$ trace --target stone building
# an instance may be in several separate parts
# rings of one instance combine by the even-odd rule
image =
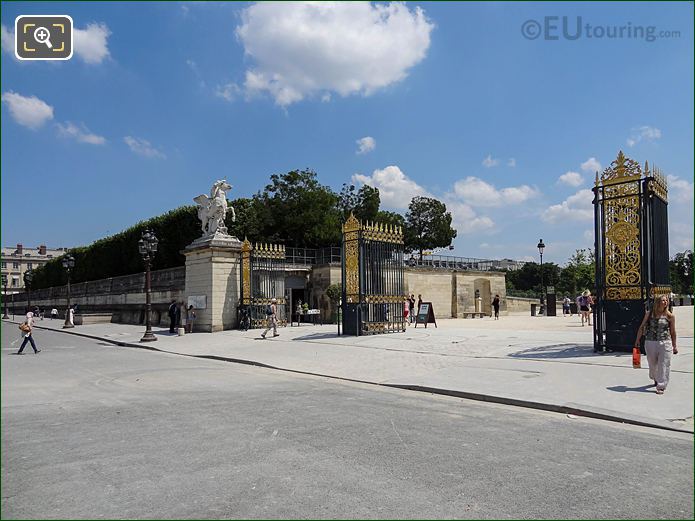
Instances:
[[[67,252],[67,248],[48,249],[44,244],[36,248],[26,248],[21,244],[17,244],[16,248],[8,247],[3,247],[1,255],[1,271],[3,279],[7,277],[7,291],[15,293],[20,292],[24,290],[24,280],[23,275],[28,270],[35,269],[49,261],[51,259],[62,255]]]

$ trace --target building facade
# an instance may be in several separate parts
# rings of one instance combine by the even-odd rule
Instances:
[[[41,245],[35,248],[26,248],[21,244],[17,244],[16,248],[10,247],[3,247],[1,255],[1,268],[2,278],[7,280],[7,293],[16,293],[24,291],[24,273],[28,270],[35,269],[44,264],[53,258],[61,256],[67,252],[67,248],[48,249],[45,245]],[[1,290],[5,292],[5,286]]]

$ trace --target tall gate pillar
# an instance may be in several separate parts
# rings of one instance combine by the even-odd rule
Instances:
[[[594,350],[631,351],[645,309],[651,305],[650,300],[662,294],[670,294],[667,198],[667,187],[666,178],[656,167],[651,170],[646,162],[643,170],[638,163],[626,157],[621,152],[600,177],[597,171],[594,190],[596,285],[597,304],[595,308],[594,333]]]
[[[206,241],[196,240],[183,251],[186,261],[185,296],[190,297],[205,297],[199,301],[205,302],[205,308],[196,309],[196,319],[194,323],[194,331],[211,332],[232,329],[237,323],[237,307],[240,296],[240,263],[242,243],[234,237],[216,237]]]

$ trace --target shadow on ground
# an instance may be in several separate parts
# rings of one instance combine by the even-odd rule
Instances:
[[[617,386],[607,387],[607,389],[611,391],[624,393],[627,392],[655,392],[647,390],[656,386],[652,384],[647,384],[649,385],[645,385],[637,387],[628,387],[623,385]]]
[[[571,344],[555,344],[525,349],[508,355],[509,357],[518,358],[541,358],[545,359],[564,358],[576,358],[599,357],[602,355],[593,351],[593,345],[587,344],[583,345]]]

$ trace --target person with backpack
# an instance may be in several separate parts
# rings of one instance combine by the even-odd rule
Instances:
[[[280,336],[277,332],[277,300],[274,296],[271,300],[271,303],[266,306],[266,312],[265,312],[268,323],[266,330],[261,334],[261,338],[265,339],[267,334],[272,327],[273,331],[273,337]]]
[[[39,353],[40,349],[37,348],[34,340],[32,334],[33,324],[34,326],[33,312],[28,312],[26,315],[26,320],[18,327],[22,332],[22,336],[24,337],[23,341],[17,355],[22,355],[22,352],[28,342],[30,342],[35,354]]]

